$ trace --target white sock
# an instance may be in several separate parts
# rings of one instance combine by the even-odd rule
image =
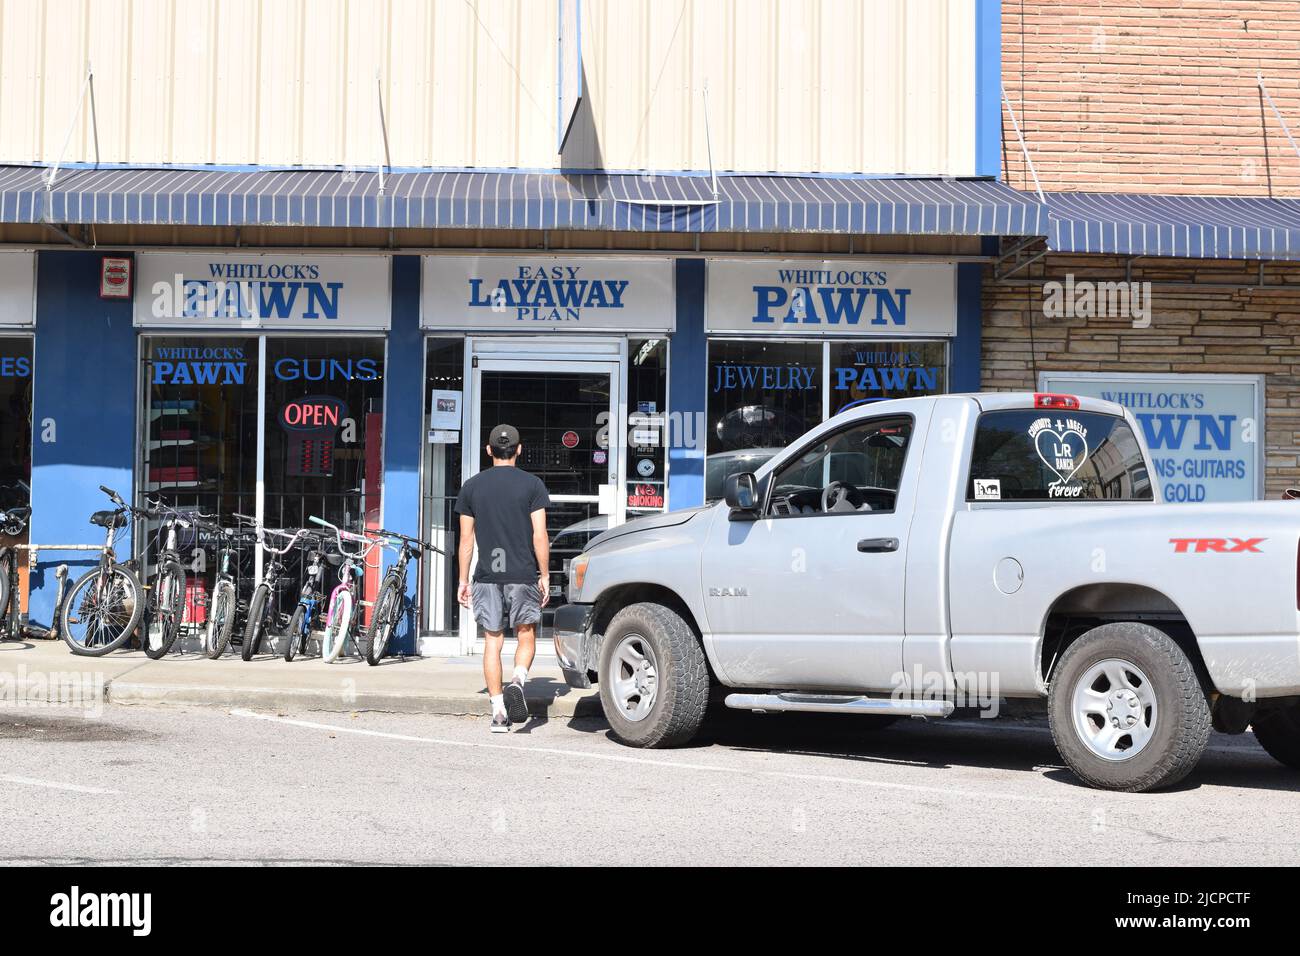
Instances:
[[[505,715],[506,712],[503,695],[490,695],[491,706],[494,716]]]
[[[528,678],[528,669],[521,666],[515,666],[512,677],[512,681],[517,681],[523,684],[527,682]]]

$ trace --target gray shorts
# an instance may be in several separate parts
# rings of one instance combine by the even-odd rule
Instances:
[[[536,584],[513,583],[471,582],[471,606],[476,622],[488,632],[502,632],[507,623],[513,628],[523,625],[536,624],[541,620],[540,590]]]

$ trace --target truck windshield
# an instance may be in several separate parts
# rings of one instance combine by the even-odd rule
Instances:
[[[1153,500],[1153,490],[1148,468],[1138,441],[1128,423],[1121,417],[1090,412],[1029,409],[985,412],[978,420],[968,487],[968,501],[1028,500]]]

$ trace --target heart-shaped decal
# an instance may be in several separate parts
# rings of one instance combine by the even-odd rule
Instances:
[[[1088,450],[1085,435],[1076,427],[1066,427],[1062,429],[1044,428],[1037,431],[1034,437],[1036,450],[1045,465],[1057,475],[1060,484],[1067,484],[1087,460]]]

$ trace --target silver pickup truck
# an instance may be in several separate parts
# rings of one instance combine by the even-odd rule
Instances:
[[[733,474],[718,505],[636,520],[598,535],[570,565],[568,602],[555,613],[554,640],[568,682],[582,688],[596,682],[614,736],[633,747],[682,745],[697,733],[713,688],[726,688],[725,705],[751,711],[815,711],[865,715],[877,724],[901,716],[942,717],[976,708],[994,714],[1001,698],[1044,698],[1056,746],[1074,772],[1096,787],[1139,792],[1173,784],[1191,772],[1211,731],[1253,732],[1267,751],[1289,767],[1300,767],[1300,503],[1165,505],[1139,427],[1120,405],[1070,395],[991,393],[886,401],[841,413],[804,436],[753,474]]]

